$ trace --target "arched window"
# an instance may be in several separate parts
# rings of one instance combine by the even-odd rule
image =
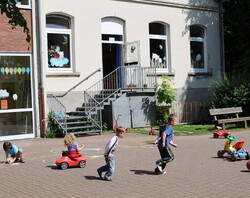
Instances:
[[[206,52],[205,43],[205,32],[204,28],[201,27],[196,25],[192,25],[194,26],[190,26],[190,51],[191,65],[191,69],[194,71],[206,71],[207,69],[206,65],[206,61],[205,50]]]
[[[160,23],[150,23],[149,26],[149,32],[150,52],[150,65],[151,67],[155,67],[161,69],[168,69],[168,61],[169,63],[168,57],[168,53],[167,38],[168,40],[167,33],[167,26]]]
[[[105,18],[103,19],[102,20],[102,43],[112,43],[123,44],[124,36],[124,23],[122,20],[114,18]]]
[[[72,70],[71,43],[72,37],[71,24],[71,20],[69,17],[61,15],[52,14],[46,16],[46,25],[47,37],[48,59],[48,70],[59,71],[67,71]]]

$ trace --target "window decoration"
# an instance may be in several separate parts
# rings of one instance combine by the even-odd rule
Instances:
[[[195,71],[206,71],[206,67],[205,46],[205,33],[204,28],[194,25],[190,27],[190,51],[191,65],[191,69]]]
[[[59,15],[47,15],[46,20],[47,35],[48,55],[48,69],[56,71],[55,70],[59,71],[70,70],[72,71],[71,54],[71,22],[70,18],[65,16]]]
[[[160,23],[150,23],[149,26],[149,32],[150,52],[150,65],[151,67],[155,67],[161,69],[167,69],[168,67],[168,61],[167,42],[167,33],[166,26]]]

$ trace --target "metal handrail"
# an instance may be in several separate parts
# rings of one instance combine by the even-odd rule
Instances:
[[[123,66],[117,68],[102,79],[93,85],[84,92],[84,96],[85,114],[94,122],[101,128],[101,111],[100,109],[104,107],[103,103],[107,100],[123,89],[127,89],[136,87],[137,88],[144,88],[146,84],[148,88],[154,88],[156,81],[156,68],[149,67],[127,66]],[[100,115],[94,115],[93,112],[97,112],[96,114],[100,113]]]
[[[85,81],[87,80],[96,73],[101,71],[101,68],[98,69],[82,80],[67,91],[63,94],[62,95],[58,95],[55,97],[63,97],[69,93],[71,91],[81,84]]]

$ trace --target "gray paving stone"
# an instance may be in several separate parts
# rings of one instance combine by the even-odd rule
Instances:
[[[85,168],[72,168],[65,170],[60,170],[56,168],[54,164],[57,159],[61,157],[61,151],[65,149],[62,139],[38,139],[14,141],[12,142],[24,150],[25,164],[9,165],[3,163],[5,159],[4,150],[0,151],[0,180],[1,198],[18,197],[26,198],[47,197],[51,198],[64,197],[86,197],[97,198],[101,197],[118,198],[128,198],[126,197],[139,198],[152,197],[163,198],[167,197],[174,198],[184,198],[182,197],[197,198],[238,197],[248,197],[250,193],[249,182],[249,176],[250,172],[246,169],[246,164],[247,160],[232,162],[224,158],[217,158],[217,151],[224,148],[226,139],[213,139],[212,135],[192,136],[176,136],[174,140],[178,147],[172,149],[175,155],[175,160],[166,166],[167,175],[155,175],[153,171],[155,167],[155,161],[159,158],[159,154],[156,145],[146,143],[147,140],[154,140],[155,136],[127,133],[124,139],[120,140],[119,146],[116,152],[116,171],[112,177],[113,181],[111,182],[100,180],[97,174],[96,169],[105,163],[103,157],[103,149],[108,140],[115,134],[111,133],[105,133],[102,135],[79,137],[77,138],[79,143],[85,145],[85,149],[81,153],[88,158],[87,164]],[[243,130],[232,133],[240,140],[245,140],[244,148],[250,151],[250,130]]]

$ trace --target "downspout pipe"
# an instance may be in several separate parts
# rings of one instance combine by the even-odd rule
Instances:
[[[41,137],[45,137],[46,131],[46,124],[45,105],[44,86],[44,74],[42,60],[42,48],[41,29],[41,7],[40,0],[35,0],[36,10],[36,16],[37,32],[36,30],[37,38],[37,64],[38,70],[37,68],[38,74],[38,92],[39,105],[40,121]]]

